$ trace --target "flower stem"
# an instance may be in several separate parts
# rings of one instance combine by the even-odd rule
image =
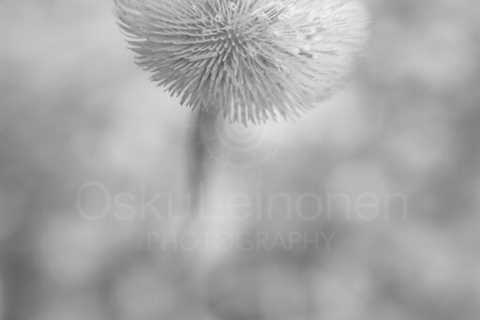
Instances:
[[[216,114],[206,111],[198,110],[195,116],[193,125],[191,130],[189,143],[188,147],[189,151],[187,163],[188,163],[188,180],[191,197],[191,208],[193,216],[197,216],[201,211],[202,198],[204,195],[208,182],[208,178],[211,168],[212,163],[208,158],[215,147],[214,143],[215,125],[217,118]]]

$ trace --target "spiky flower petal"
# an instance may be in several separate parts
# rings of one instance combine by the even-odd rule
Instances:
[[[164,87],[172,94],[181,97],[181,103],[190,107],[219,112],[232,121],[251,122],[261,122],[279,115],[288,118],[314,106],[315,102],[328,96],[334,88],[338,87],[348,72],[352,59],[362,46],[366,37],[366,15],[362,5],[356,0],[115,0],[120,25],[127,35],[131,48],[137,55],[137,63],[153,74],[152,80]]]

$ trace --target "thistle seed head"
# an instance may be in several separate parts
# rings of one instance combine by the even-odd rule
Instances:
[[[138,65],[151,72],[153,81],[164,87],[173,95],[181,97],[181,103],[192,108],[213,111],[232,121],[259,123],[271,118],[298,116],[304,110],[312,108],[316,102],[326,97],[343,82],[355,55],[362,47],[366,39],[367,20],[364,8],[357,0],[114,0],[120,25],[126,35],[131,48],[135,52]]]

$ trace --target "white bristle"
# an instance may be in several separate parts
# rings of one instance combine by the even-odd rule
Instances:
[[[127,35],[131,48],[137,55],[137,64],[154,74],[151,79],[166,88],[172,95],[181,97],[181,103],[195,109],[212,110],[223,114],[228,120],[257,123],[280,116],[287,118],[298,115],[304,110],[312,108],[317,101],[328,96],[335,87],[339,86],[347,73],[353,56],[359,51],[366,39],[366,13],[356,0],[115,0],[120,25]]]

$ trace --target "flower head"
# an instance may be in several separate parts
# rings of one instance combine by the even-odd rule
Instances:
[[[326,97],[343,82],[353,58],[366,40],[366,15],[362,5],[356,0],[114,0],[120,25],[125,32],[132,50],[137,54],[137,64],[152,73],[152,80],[164,87],[173,95],[181,97],[181,103],[195,109],[212,110],[223,115],[231,121],[252,122],[256,123],[280,116],[287,118],[298,115],[304,110],[312,108],[316,102]]]

